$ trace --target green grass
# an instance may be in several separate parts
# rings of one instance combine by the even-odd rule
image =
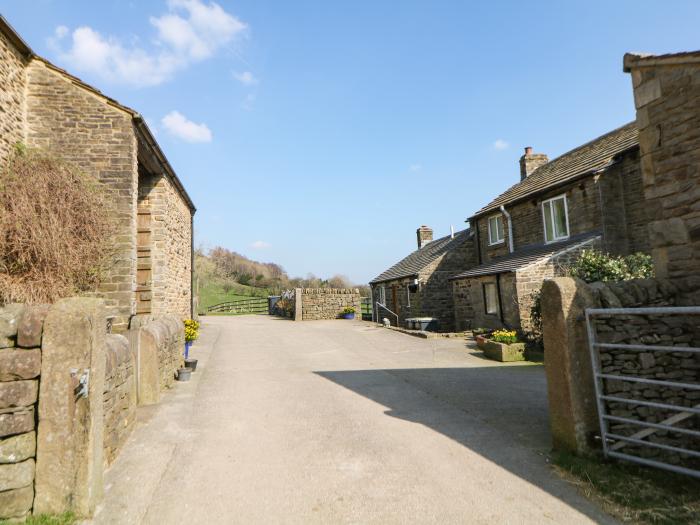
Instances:
[[[78,521],[73,513],[66,513],[59,515],[49,515],[29,516],[24,523],[26,525],[74,525]],[[0,525],[3,525],[11,523],[10,521],[0,520]]]
[[[258,297],[268,297],[268,290],[244,285],[236,284],[227,292],[224,289],[224,284],[214,281],[200,283],[199,292],[199,312],[205,312],[208,307],[220,303],[250,298],[251,296]]]
[[[599,503],[605,511],[626,523],[655,524],[700,524],[700,480],[665,471],[643,467],[632,464],[559,453],[553,456],[553,461],[562,476],[575,485],[589,498]]]

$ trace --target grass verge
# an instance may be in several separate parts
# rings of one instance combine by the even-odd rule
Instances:
[[[25,525],[75,525],[78,521],[73,513],[65,513],[60,515],[46,515],[30,516],[22,523]],[[8,524],[13,522],[0,519],[0,525]]]
[[[625,523],[654,524],[700,524],[700,480],[665,471],[642,467],[632,464],[579,456],[563,453],[557,453],[551,456],[556,469],[562,477],[579,488],[586,497],[600,504],[605,511]]]

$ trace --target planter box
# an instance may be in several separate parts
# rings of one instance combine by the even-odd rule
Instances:
[[[500,343],[489,340],[487,340],[482,348],[487,358],[503,362],[521,361],[525,361],[525,343],[514,343],[510,344]]]
[[[485,349],[486,344],[488,341],[485,336],[481,335],[477,335],[475,338],[477,345],[481,350]]]

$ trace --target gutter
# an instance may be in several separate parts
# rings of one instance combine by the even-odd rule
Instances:
[[[512,222],[511,215],[506,211],[505,207],[501,204],[500,210],[506,217],[508,223],[509,249],[509,253],[513,253],[514,251],[513,233],[512,226]]]

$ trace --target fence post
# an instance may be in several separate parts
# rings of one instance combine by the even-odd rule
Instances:
[[[592,368],[586,332],[585,309],[597,306],[592,291],[582,280],[568,278],[554,278],[543,283],[541,300],[545,354],[545,365],[548,392],[550,424],[554,448],[577,453],[587,453],[592,451],[590,436],[598,431],[598,422]]]
[[[302,288],[295,288],[295,321],[303,321],[303,309]]]

